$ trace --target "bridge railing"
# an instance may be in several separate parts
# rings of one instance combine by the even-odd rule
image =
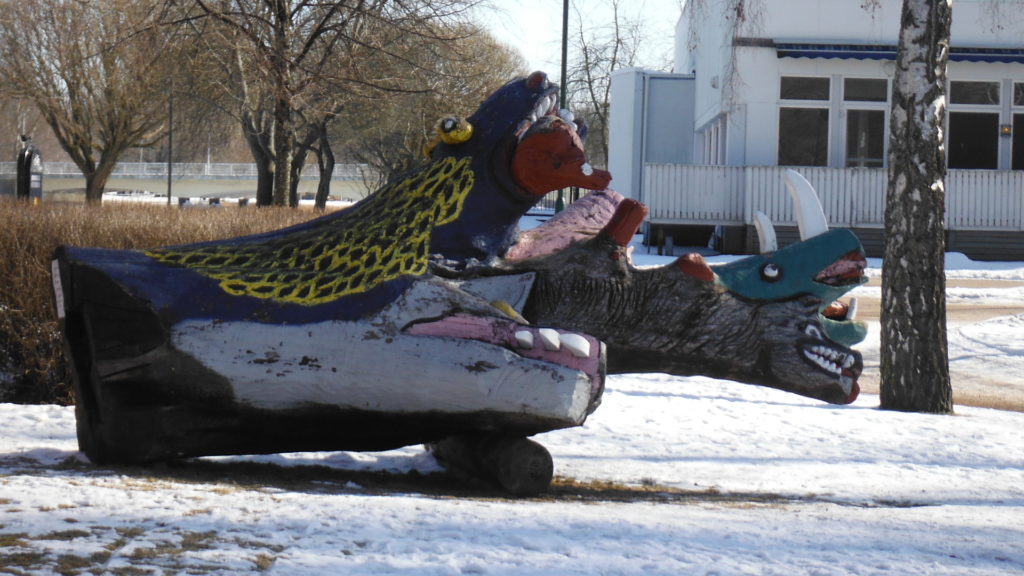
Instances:
[[[256,179],[257,175],[256,165],[251,163],[172,163],[171,168],[171,178],[224,179]],[[166,178],[168,174],[168,163],[148,162],[123,162],[116,165],[111,175],[112,178],[145,179]],[[359,181],[373,177],[372,170],[367,164],[337,164],[332,173],[332,180],[348,180]],[[61,177],[80,178],[83,174],[73,162],[43,162],[43,177]],[[0,162],[0,175],[16,175],[16,162]],[[319,178],[319,173],[316,165],[306,164],[301,173],[302,178]]]

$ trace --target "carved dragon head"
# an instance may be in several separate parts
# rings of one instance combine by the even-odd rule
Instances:
[[[441,131],[449,127],[462,132],[460,138],[446,138],[443,133],[430,152],[431,160],[471,158],[475,185],[465,200],[463,209],[468,216],[435,228],[432,234],[431,251],[449,261],[453,267],[461,267],[469,259],[484,261],[504,253],[515,242],[518,219],[549,191],[572,186],[596,190],[604,189],[612,178],[608,172],[590,167],[583,149],[586,125],[574,119],[572,113],[557,106],[558,85],[550,82],[544,72],[538,71],[507,83],[485,100],[476,111],[465,120],[442,121]]]
[[[701,374],[778,388],[835,403],[851,403],[860,391],[856,381],[862,370],[861,355],[848,347],[863,338],[865,324],[855,321],[849,305],[829,306],[841,295],[863,282],[864,250],[853,235],[843,230],[828,232],[823,219],[797,218],[808,237],[779,251],[762,235],[762,245],[774,250],[711,268],[696,254],[685,255],[667,266],[639,269],[630,263],[628,245],[647,212],[641,204],[608,191],[592,194],[543,226],[525,234],[520,244],[509,253],[512,271],[532,271],[538,276],[523,316],[532,321],[585,331],[602,339],[609,347],[609,372],[666,372],[683,375]],[[790,187],[799,202],[819,208],[812,188],[798,185]]]

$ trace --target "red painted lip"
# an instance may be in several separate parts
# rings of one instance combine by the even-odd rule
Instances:
[[[533,197],[540,197],[552,191],[568,187],[578,187],[590,190],[604,190],[611,181],[611,174],[604,170],[589,168],[583,146],[573,124],[554,116],[545,116],[534,123],[523,135],[515,150],[511,168],[513,177],[522,189]]]
[[[852,386],[851,392],[844,401],[843,404],[849,404],[854,402],[857,398],[859,396],[860,390],[859,384],[855,380]]]
[[[863,254],[858,251],[853,251],[844,255],[819,273],[814,280],[818,282],[834,286],[841,286],[860,283],[864,276],[864,271],[867,265],[867,261]]]

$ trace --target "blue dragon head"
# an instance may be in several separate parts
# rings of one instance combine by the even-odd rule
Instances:
[[[754,300],[783,300],[809,295],[820,301],[820,320],[830,338],[849,347],[863,340],[866,334],[866,324],[856,320],[856,299],[849,304],[837,303],[840,297],[865,282],[866,255],[860,240],[847,229],[830,230],[814,189],[804,177],[794,170],[787,170],[786,183],[792,198],[802,241],[779,249],[771,223],[763,213],[754,214],[762,253],[714,267],[717,281],[727,289],[742,297]]]

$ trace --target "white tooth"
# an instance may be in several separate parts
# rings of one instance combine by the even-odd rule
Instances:
[[[551,108],[552,104],[552,97],[550,96],[539,101],[533,113],[535,117],[541,117],[546,115]]]
[[[574,115],[570,110],[562,108],[564,109],[560,109],[558,114],[560,118],[569,124],[573,124],[574,120]]]
[[[589,163],[584,163],[581,168],[582,173],[586,176],[589,176],[593,174],[593,169]]]
[[[581,335],[569,333],[560,335],[561,344],[565,346],[576,358],[588,358],[590,354],[590,342]]]
[[[858,307],[858,302],[857,298],[851,298],[848,308],[846,316],[846,320],[855,320],[857,315]]]
[[[854,358],[852,355],[847,355],[842,365],[844,369],[845,368],[851,368],[854,364],[855,363]]]
[[[516,340],[519,347],[525,349],[532,349],[534,345],[534,335],[528,330],[520,330],[515,333]]]
[[[543,328],[538,330],[538,334],[545,349],[549,351],[558,351],[561,345],[558,332],[556,330],[548,328]]]
[[[802,241],[823,234],[828,231],[828,224],[819,200],[813,186],[799,173],[789,168],[785,174],[785,182],[793,201],[794,213],[796,217]]]
[[[764,213],[760,211],[755,211],[753,221],[758,235],[761,253],[766,253],[778,251],[778,245],[776,233],[770,218]]]

